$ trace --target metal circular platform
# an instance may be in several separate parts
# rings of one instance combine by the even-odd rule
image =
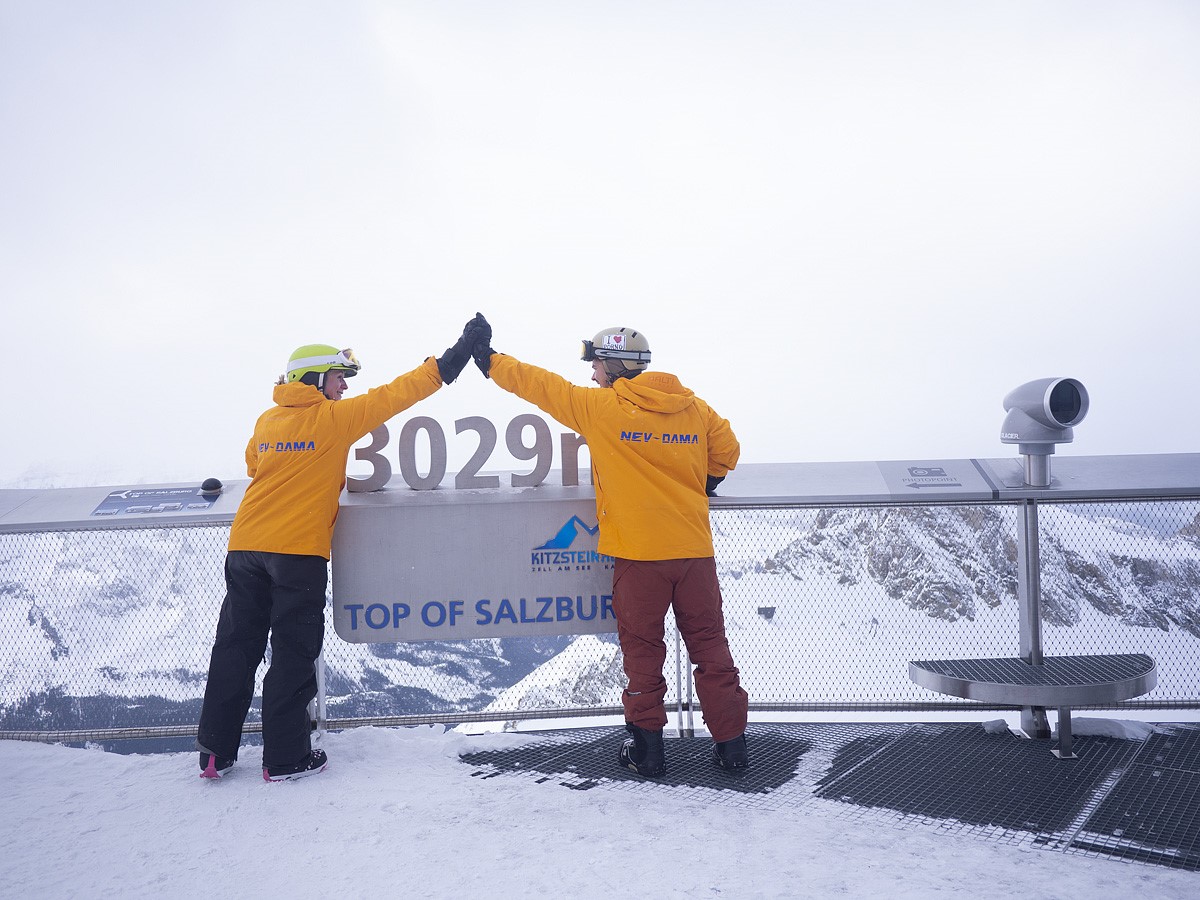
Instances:
[[[909,663],[909,676],[917,684],[940,693],[978,701],[1026,706],[1052,707],[1097,705],[1133,698],[1151,690],[1157,685],[1157,672],[1154,660],[1145,654],[1107,654],[1054,657],[1045,657],[1040,665],[1032,665],[1016,658],[915,661]]]

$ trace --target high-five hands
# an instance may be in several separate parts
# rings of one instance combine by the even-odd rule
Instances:
[[[464,325],[462,336],[436,360],[443,384],[450,384],[454,382],[473,355],[474,350],[480,343],[489,344],[491,337],[491,327],[482,315],[478,313]]]
[[[490,377],[491,358],[494,352],[491,346],[492,328],[480,313],[477,313],[476,318],[481,324],[484,330],[481,337],[477,339],[472,349],[472,355],[478,368],[486,378]]]

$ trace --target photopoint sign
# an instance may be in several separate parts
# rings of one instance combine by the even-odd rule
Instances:
[[[598,529],[591,488],[543,486],[530,490],[442,491],[388,490],[345,496],[335,531],[332,560],[334,626],[338,635],[349,643],[366,643],[615,632],[616,625],[612,607],[613,559],[597,551]]]

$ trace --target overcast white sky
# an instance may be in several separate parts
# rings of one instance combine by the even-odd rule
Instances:
[[[496,348],[587,383],[578,341],[609,325],[630,325],[649,335],[657,368],[674,372],[734,423],[746,462],[1009,457],[1016,449],[999,443],[1003,395],[1027,379],[1070,375],[1087,385],[1092,410],[1062,454],[1193,452],[1200,448],[1195,402],[1200,255],[1200,5],[1193,2],[706,2],[699,0],[452,2],[84,2],[0,0],[0,279],[7,366],[0,486],[241,478],[244,443],[293,347],[314,341],[354,347],[366,366],[353,391],[381,383],[445,348],[477,309],[493,321]],[[411,413],[434,417],[448,436],[452,471],[476,449],[454,420],[483,415],[499,425],[530,409],[470,371]]]

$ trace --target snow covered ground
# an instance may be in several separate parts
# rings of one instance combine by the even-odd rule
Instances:
[[[265,784],[260,777],[261,747],[246,747],[232,774],[216,783],[199,779],[195,754],[132,755],[0,740],[0,768],[5,774],[0,881],[9,897],[201,898],[283,896],[297,898],[405,896],[436,897],[891,897],[970,896],[974,898],[1194,898],[1200,891],[1200,874],[1092,857],[1029,849],[912,823],[880,823],[838,816],[838,804],[817,800],[801,809],[757,809],[711,803],[664,785],[600,785],[584,792],[523,777],[472,778],[473,768],[459,761],[459,753],[513,747],[536,737],[508,734],[470,736],[436,727],[360,728],[322,736],[332,764],[322,775],[293,783]]]

